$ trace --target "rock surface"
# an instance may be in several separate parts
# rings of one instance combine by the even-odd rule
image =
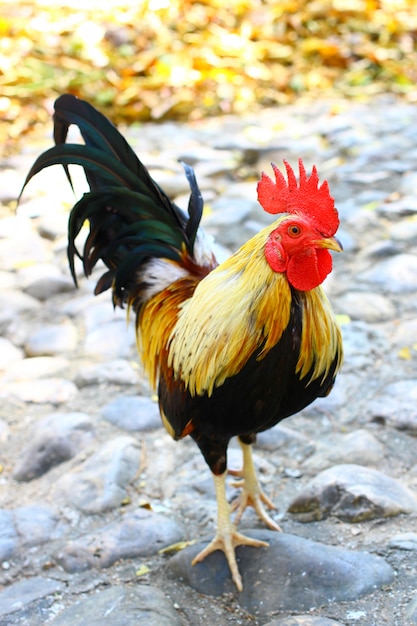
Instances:
[[[417,623],[416,590],[417,396],[417,223],[417,108],[386,96],[368,102],[310,102],[264,111],[256,116],[213,118],[199,123],[144,125],[126,130],[125,135],[154,175],[180,205],[187,208],[188,185],[177,159],[193,164],[206,201],[205,228],[215,239],[218,258],[222,260],[271,220],[256,203],[256,179],[275,162],[304,160],[308,171],[315,162],[321,179],[327,178],[341,217],[340,237],[345,253],[334,256],[334,269],[324,285],[342,324],[346,362],[331,394],[259,437],[255,458],[263,487],[279,509],[270,513],[284,531],[281,536],[264,530],[252,509],[245,511],[240,526],[245,533],[268,536],[269,549],[237,549],[246,587],[241,595],[233,588],[220,552],[192,569],[189,563],[203,537],[213,534],[217,509],[211,477],[193,440],[172,441],[160,424],[155,399],[138,361],[133,323],[126,324],[125,311],[113,310],[109,294],[92,295],[101,270],[86,280],[77,264],[79,290],[73,289],[65,252],[68,205],[75,199],[59,167],[29,184],[16,213],[5,203],[0,209],[0,626],[77,626],[81,624],[205,626],[210,623],[262,626],[409,626]],[[51,145],[49,126],[37,141],[2,165],[2,176],[22,182],[36,156]],[[240,452],[232,441],[228,466],[240,467]],[[77,198],[86,189],[83,177],[73,172]],[[236,491],[228,484],[230,500]]]

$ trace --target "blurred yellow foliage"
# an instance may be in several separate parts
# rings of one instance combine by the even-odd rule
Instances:
[[[287,103],[298,97],[319,97],[334,94],[350,97],[366,97],[389,91],[417,101],[417,13],[415,0],[232,0],[226,3],[221,0],[124,0],[120,1],[74,0],[58,6],[54,0],[20,1],[0,1],[0,115],[3,120],[0,141],[5,151],[11,150],[28,131],[49,118],[53,100],[61,93],[68,91],[86,99],[106,112],[116,123],[163,119],[195,119],[212,114],[239,113],[262,106]]]

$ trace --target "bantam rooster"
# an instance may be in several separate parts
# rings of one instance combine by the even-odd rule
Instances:
[[[152,385],[158,386],[160,414],[168,433],[176,440],[189,435],[197,444],[213,475],[218,509],[217,531],[213,540],[193,559],[196,564],[218,548],[225,553],[236,588],[242,590],[242,580],[236,561],[235,546],[263,546],[268,544],[240,534],[235,527],[249,504],[270,529],[281,530],[265,510],[276,508],[260,488],[252,457],[252,446],[258,434],[330,392],[342,360],[342,340],[328,300],[320,286],[333,267],[329,250],[342,251],[342,246],[334,236],[340,222],[326,181],[320,187],[315,166],[309,177],[299,160],[299,183],[290,165],[284,161],[288,179],[273,165],[275,181],[263,173],[258,186],[258,200],[266,212],[280,216],[247,242],[226,261],[218,265],[200,224],[204,204],[191,166],[183,164],[191,191],[187,216],[155,182],[116,128],[89,104],[70,95],[63,95],[55,102],[54,127],[55,146],[43,153],[35,162],[24,183],[46,167],[62,163],[71,184],[68,165],[75,164],[84,168],[90,190],[75,205],[70,214],[68,256],[75,283],[74,256],[81,257],[87,277],[100,258],[108,268],[96,285],[95,294],[111,288],[114,305],[134,310],[139,351]],[[242,493],[232,508],[226,499],[227,447],[232,436],[237,436],[243,452],[243,469],[237,473]],[[70,124],[77,125],[86,145],[65,143]],[[76,248],[75,240],[86,220],[90,229],[81,255]],[[231,509],[237,509],[235,524],[231,520]]]

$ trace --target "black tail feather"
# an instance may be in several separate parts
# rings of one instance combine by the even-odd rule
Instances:
[[[203,210],[203,201],[192,167],[182,162],[191,190],[187,215],[174,203],[151,177],[148,171],[113,124],[89,104],[68,94],[59,97],[55,103],[54,124],[54,138],[56,145],[39,156],[28,173],[22,191],[33,176],[49,166],[59,164],[63,166],[69,181],[72,186],[69,165],[78,165],[84,169],[90,189],[72,208],[69,223],[68,257],[72,275],[76,283],[75,256],[82,260],[85,273],[89,275],[100,257],[110,270],[100,280],[97,286],[99,292],[112,286],[115,303],[121,304],[139,267],[147,258],[161,257],[182,263],[184,253],[193,261],[195,241]],[[66,143],[69,127],[72,123],[78,127],[86,145]],[[78,250],[75,241],[85,221],[89,221],[90,233],[85,242],[82,255]]]

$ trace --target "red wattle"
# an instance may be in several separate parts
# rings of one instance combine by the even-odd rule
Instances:
[[[311,248],[301,254],[292,256],[288,264],[287,273],[288,280],[292,287],[300,291],[308,291],[320,285],[331,271],[332,267],[332,259],[331,255],[327,249],[315,249]]]

